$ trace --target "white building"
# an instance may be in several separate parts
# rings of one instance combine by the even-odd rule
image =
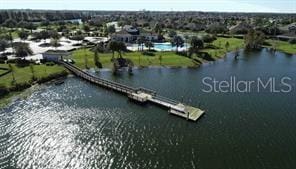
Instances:
[[[156,41],[158,41],[158,35],[155,33],[146,31],[141,29],[141,30],[132,26],[129,26],[127,25],[123,27],[122,30],[111,35],[111,40],[121,41],[127,43],[131,43],[136,42],[138,38],[143,37],[145,37],[145,39],[153,42]]]

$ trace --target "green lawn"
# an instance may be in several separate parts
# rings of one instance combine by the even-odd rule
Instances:
[[[235,50],[238,48],[240,48],[239,49],[244,47],[244,41],[243,39],[233,38],[224,38],[220,37],[212,43],[215,46],[219,48],[220,49],[205,49],[202,51],[207,52],[212,56],[217,59],[222,58],[227,52]],[[229,45],[228,51],[225,46],[225,45],[228,41]]]
[[[170,66],[174,67],[185,66],[195,66],[194,62],[190,59],[183,56],[178,55],[174,52],[154,52],[155,56],[148,56],[144,55],[140,52],[128,52],[123,54],[123,57],[126,58],[131,59],[136,66],[160,66],[160,62],[159,57],[161,54],[162,58],[161,64],[164,66]],[[80,49],[75,51],[74,50],[73,57],[76,63],[76,65],[82,68],[85,68],[85,56],[87,57],[88,67],[95,67],[94,62],[94,53],[88,50]],[[103,65],[103,67],[111,68],[112,66],[111,60],[112,56],[112,53],[99,53],[100,61]],[[117,55],[119,54],[115,53],[115,57],[119,56]]]
[[[65,70],[63,67],[56,65],[52,66],[40,65],[34,65],[35,75],[37,78],[41,78],[49,76],[51,74],[60,73]],[[15,79],[16,79],[16,83],[22,83],[29,82],[32,78],[32,74],[29,66],[22,68],[17,67],[14,65],[13,64],[14,69]],[[7,75],[0,77],[0,85],[3,85],[7,87],[11,87],[12,85],[12,73],[7,74]],[[6,64],[0,64],[0,67],[8,67],[8,65]]]
[[[271,44],[271,45],[275,43],[275,45],[277,49],[277,50],[287,53],[292,54],[296,54],[296,44],[290,44],[290,43],[285,41],[281,41],[267,40],[267,42]],[[266,46],[269,47],[271,46]]]
[[[159,56],[162,55],[162,66],[181,67],[189,67],[198,66],[192,60],[186,57],[178,55],[174,52],[154,52],[155,56],[148,56],[144,55],[140,52],[128,52],[123,54],[123,57],[126,58],[131,59],[136,66],[160,66]],[[211,55],[216,59],[223,57],[226,53],[225,43],[228,41],[230,45],[228,51],[236,50],[234,49],[238,48],[242,48],[244,44],[244,40],[235,38],[219,38],[211,43],[220,49],[205,49],[202,51],[207,52]],[[94,62],[94,53],[88,49],[79,49],[73,52],[73,58],[76,62],[75,64],[81,68],[85,68],[85,58],[87,58],[88,67],[95,67]],[[100,60],[104,67],[111,68],[112,66],[111,59],[113,54],[109,53],[99,53]],[[115,57],[117,57],[118,53],[115,53]]]

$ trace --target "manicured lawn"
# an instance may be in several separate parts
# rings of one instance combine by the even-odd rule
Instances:
[[[285,41],[281,41],[267,40],[268,43],[273,44],[275,43],[275,45],[277,49],[277,50],[287,53],[292,54],[296,54],[296,44],[290,44],[290,43]],[[268,47],[270,47],[269,45]]]
[[[220,58],[222,58],[227,52],[242,48],[244,47],[244,41],[243,39],[233,38],[226,38],[218,37],[212,44],[220,49],[205,49],[202,51],[207,52],[212,56],[217,59]],[[229,45],[228,51],[226,49],[225,45],[228,41]]]
[[[128,52],[123,54],[123,58],[131,59],[136,66],[160,66],[160,62],[159,58],[160,54],[162,57],[162,61],[161,61],[163,66],[170,66],[174,67],[183,66],[195,66],[194,62],[190,59],[183,56],[178,56],[180,55],[175,54],[175,52],[154,52],[155,56],[150,56],[144,55],[140,52]],[[85,55],[88,63],[88,67],[95,67],[94,62],[94,53],[88,50],[80,49],[76,50],[73,54],[73,58],[75,61],[77,66],[82,67],[80,68],[85,68]],[[111,57],[112,59],[112,53],[99,53],[100,61],[103,65],[103,67],[111,68],[112,66]],[[119,56],[117,55],[119,54],[115,53],[115,57]]]
[[[56,65],[52,66],[40,65],[34,65],[35,75],[37,78],[41,78],[46,77],[51,74],[59,73],[65,70],[63,67]],[[22,68],[17,67],[14,65],[13,64],[14,70],[14,76],[15,74],[16,83],[22,83],[29,82],[32,78],[32,74],[29,66]],[[7,74],[7,75],[0,77],[0,85],[4,85],[7,87],[11,87],[12,83],[11,83],[13,78],[11,73]],[[8,67],[8,65],[6,64],[0,64],[0,67]]]

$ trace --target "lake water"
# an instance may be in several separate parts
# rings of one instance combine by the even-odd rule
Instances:
[[[167,111],[153,105],[142,106],[129,102],[126,97],[96,86],[71,76],[61,86],[49,85],[44,85],[25,100],[18,100],[0,111],[0,168],[73,168],[77,169],[86,168],[174,168],[178,169],[187,168],[217,169],[221,168],[246,169],[289,169],[296,168],[296,93],[295,89],[296,57],[281,53],[271,54],[265,49],[259,52],[247,53],[241,52],[240,56],[236,61],[231,53],[226,58],[210,64],[206,64],[197,69],[173,69],[163,68],[135,69],[133,77],[125,73],[118,77],[114,77],[109,71],[101,72],[97,75],[112,80],[135,86],[141,86],[156,90],[160,94],[180,101],[183,95],[183,102],[206,109],[206,115],[196,122],[189,122],[185,120],[168,114]],[[291,84],[294,90],[289,93],[271,93],[267,91],[244,93],[206,93],[201,90],[205,88],[202,79],[208,76],[214,77],[220,80],[226,80],[233,76],[246,80],[273,77],[279,78],[287,76],[292,78]]]

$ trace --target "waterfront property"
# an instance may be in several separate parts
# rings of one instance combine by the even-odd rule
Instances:
[[[47,61],[58,62],[60,60],[66,59],[70,59],[70,58],[72,54],[71,52],[62,50],[50,50],[46,51],[46,52],[42,54],[44,60]]]
[[[143,29],[141,29],[128,25],[127,25],[123,27],[121,31],[113,33],[111,36],[111,40],[120,41],[127,43],[135,43],[140,37],[144,37],[145,39],[153,42],[154,41],[158,41],[158,36],[156,33],[147,31]]]

